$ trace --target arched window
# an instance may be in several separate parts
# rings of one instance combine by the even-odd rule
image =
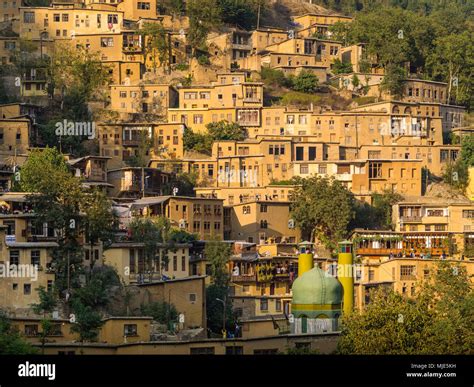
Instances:
[[[392,113],[395,114],[399,114],[399,108],[398,106],[394,106],[392,110]]]
[[[411,114],[412,112],[410,107],[406,107],[404,110],[404,114]]]

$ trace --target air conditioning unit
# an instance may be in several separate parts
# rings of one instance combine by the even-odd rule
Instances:
[[[186,227],[186,221],[183,219],[182,218],[179,222],[179,228],[181,229],[185,229]]]

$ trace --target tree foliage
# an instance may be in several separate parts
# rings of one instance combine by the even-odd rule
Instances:
[[[104,193],[95,190],[89,191],[84,190],[80,179],[72,176],[62,154],[55,149],[47,148],[48,149],[34,151],[23,166],[21,172],[21,188],[33,192],[28,198],[36,215],[37,224],[47,223],[56,230],[56,240],[59,245],[52,250],[52,265],[56,275],[56,284],[59,294],[63,295],[68,285],[73,288],[80,286],[79,276],[84,270],[82,263],[84,252],[79,240],[81,233],[86,235],[95,243],[101,242],[105,247],[110,242],[111,234],[114,228],[114,218],[112,214],[110,201],[106,198]]]
[[[162,324],[166,324],[177,321],[178,316],[178,312],[175,306],[166,302],[156,301],[147,304],[141,305],[141,312],[143,316],[151,316],[155,320]]]
[[[474,339],[472,322],[474,317],[474,294],[470,286],[470,281],[465,268],[458,264],[441,261],[434,268],[431,280],[417,283],[417,298],[410,299],[389,289],[380,289],[370,294],[370,301],[362,312],[354,312],[344,317],[342,333],[338,348],[339,352],[345,354],[402,354],[406,355],[423,354],[472,354]]]
[[[205,247],[204,254],[206,260],[210,263],[211,267],[211,282],[219,287],[227,287],[230,281],[227,265],[231,255],[231,250],[229,244],[216,239],[207,242]]]
[[[194,151],[210,155],[212,152],[212,144],[216,141],[224,141],[228,140],[235,141],[240,141],[246,138],[246,132],[239,124],[223,120],[218,122],[213,122],[206,125],[207,133],[193,132],[190,128],[185,128],[183,137],[184,149],[190,151]]]
[[[316,239],[323,243],[327,248],[333,251],[337,248],[337,243],[347,237],[348,229],[350,223],[354,216],[354,199],[352,194],[337,180],[313,176],[306,179],[300,179],[301,186],[295,189],[292,199],[291,208],[291,215],[302,232],[304,238],[312,239]]]
[[[24,355],[35,354],[37,351],[27,342],[22,338],[18,332],[12,325],[10,320],[7,315],[4,311],[0,310],[0,355]]]
[[[170,47],[169,42],[168,35],[161,23],[150,23],[145,23],[140,31],[146,44],[144,46],[146,50],[143,58],[152,57],[152,68],[155,74],[158,67],[166,67],[169,63],[169,51]]]
[[[208,135],[211,137],[212,141],[241,141],[245,139],[246,135],[245,130],[238,124],[233,122],[223,121],[213,122],[206,125],[208,131]]]
[[[338,74],[349,74],[353,72],[352,64],[349,62],[342,62],[338,57],[337,60],[336,58],[331,66],[332,72],[337,75]]]
[[[318,91],[319,84],[318,77],[313,73],[309,71],[303,71],[297,75],[293,80],[293,85],[292,87],[295,91],[300,92],[309,93],[313,93]]]
[[[195,53],[197,48],[202,49],[205,45],[205,41],[208,33],[214,29],[218,28],[221,23],[221,9],[218,5],[218,0],[191,0],[187,2],[187,13],[189,17],[190,28],[189,29],[188,40]]]

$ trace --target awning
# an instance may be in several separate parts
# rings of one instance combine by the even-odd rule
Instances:
[[[1,201],[10,202],[26,202],[27,200],[27,196],[30,194],[16,194],[6,193],[8,194],[1,195],[0,198]]]
[[[170,196],[160,196],[158,197],[147,197],[140,199],[137,200],[132,203],[131,204],[131,209],[137,209],[146,207],[154,205],[161,204],[169,200]]]

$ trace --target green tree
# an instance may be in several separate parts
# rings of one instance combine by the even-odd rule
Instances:
[[[224,141],[228,140],[233,141],[241,141],[245,139],[246,135],[245,131],[239,124],[231,122],[225,121],[221,121],[217,122],[213,122],[206,125],[207,130],[209,135],[213,141]]]
[[[263,13],[268,1],[264,0],[218,0],[218,5],[221,11],[222,21],[225,23],[233,25],[238,25],[246,29],[249,29],[256,26],[259,9],[260,6],[260,13]]]
[[[99,312],[93,309],[93,307],[85,305],[77,299],[72,302],[75,321],[71,328],[71,332],[79,334],[79,338],[81,342],[92,341],[96,341],[101,327],[103,324],[102,318]]]
[[[387,91],[396,98],[402,98],[404,89],[404,81],[406,78],[406,74],[405,70],[401,67],[393,64],[388,64],[385,69],[385,74],[379,89],[383,91]]]
[[[65,176],[69,174],[69,169],[64,157],[56,148],[46,148],[41,150],[33,150],[31,151],[27,160],[21,169],[20,178],[20,184],[19,189],[25,192],[44,192],[51,188],[51,184],[58,185],[53,183],[56,180],[62,180]]]
[[[35,290],[38,292],[40,302],[37,304],[32,304],[31,306],[34,313],[40,315],[44,315],[40,323],[41,327],[40,337],[42,349],[42,354],[44,354],[45,345],[47,337],[52,333],[53,325],[51,319],[51,314],[57,306],[57,296],[55,293],[54,289],[47,290],[43,287],[45,286],[41,286]]]
[[[144,58],[152,57],[152,67],[155,74],[158,67],[165,67],[170,64],[169,52],[170,48],[170,43],[167,32],[165,30],[162,24],[158,23],[150,23],[145,23],[140,31],[144,42],[147,42],[144,46],[145,50]]]
[[[152,219],[148,218],[135,218],[130,222],[129,227],[131,234],[131,239],[136,242],[144,243],[144,256],[149,267],[159,262],[160,258],[158,255],[158,244],[167,243],[167,239],[171,228],[169,221],[165,218]],[[162,266],[166,265],[167,255],[163,254],[161,258],[161,265],[158,265],[159,274],[161,272]]]
[[[432,271],[432,275],[430,280],[417,283],[417,293],[415,298],[410,299],[406,296],[396,293],[391,289],[383,288],[370,292],[370,301],[361,312],[357,311],[343,317],[342,332],[337,351],[344,354],[471,354],[474,343],[474,338],[472,325],[474,296],[466,270],[459,263],[455,264],[440,260]]]
[[[214,239],[207,242],[205,248],[204,253],[205,259],[210,263],[211,267],[211,282],[219,287],[228,287],[230,279],[227,266],[231,255],[231,250],[229,244],[216,239]]]
[[[474,81],[472,80],[474,72],[474,33],[471,29],[463,32],[440,37],[435,40],[435,46],[428,59],[428,65],[430,73],[434,78],[448,83],[448,93],[447,98],[449,102],[453,102],[469,105],[472,101],[472,96],[474,88]]]
[[[319,85],[318,77],[314,73],[307,71],[303,71],[297,75],[294,79],[293,84],[293,88],[295,91],[307,93],[313,93],[318,91]]]
[[[337,75],[338,74],[349,74],[353,72],[352,64],[349,62],[342,62],[340,59],[336,58],[331,66],[332,72]]]
[[[27,342],[22,338],[16,329],[12,326],[11,322],[6,313],[2,310],[0,310],[0,355],[26,355],[35,354],[37,351]]]
[[[379,221],[380,228],[384,228],[388,229],[392,228],[392,211],[393,205],[403,200],[403,196],[393,191],[387,190],[381,193],[374,193],[371,195],[372,201],[372,206],[376,209],[377,218]]]
[[[225,325],[226,332],[234,328],[235,318],[232,308],[232,303],[228,300],[229,288],[227,287],[219,286],[215,284],[211,284],[206,289],[206,305],[207,327],[212,333],[222,334],[223,325]],[[224,304],[225,306],[225,323],[224,320]]]
[[[156,301],[147,304],[141,305],[141,312],[143,316],[151,316],[155,320],[162,324],[167,324],[169,328],[171,322],[176,322],[178,318],[178,312],[175,306],[166,302]]]
[[[260,74],[262,80],[267,86],[290,87],[293,85],[290,79],[286,77],[283,71],[266,66],[262,66]]]
[[[51,97],[55,96],[54,90],[59,90],[60,94],[60,104],[61,110],[64,110],[67,95],[72,97],[77,101],[81,101],[83,105],[94,97],[99,96],[110,82],[110,75],[107,66],[102,62],[99,53],[94,53],[82,46],[77,47],[66,44],[55,44],[48,69],[49,79],[51,86]]]
[[[208,33],[220,26],[221,22],[221,9],[218,5],[217,0],[191,0],[187,2],[187,13],[189,17],[189,32],[187,38],[190,44],[193,48],[193,52],[196,53],[198,49],[205,49],[205,41]]]
[[[149,153],[153,143],[148,131],[146,130],[141,130],[138,135],[138,143],[136,152],[137,153],[127,159],[126,162],[129,166],[133,167],[137,167],[144,168],[148,166],[149,157]]]
[[[327,248],[335,252],[337,247],[337,243],[347,237],[348,227],[354,216],[354,199],[352,193],[349,191],[337,180],[313,176],[309,178],[301,180],[301,186],[296,188],[292,197],[291,210],[291,215],[302,232],[303,237],[313,240],[317,239],[323,243]]]
[[[84,196],[85,201],[83,204],[83,214],[81,224],[89,244],[91,257],[95,245],[101,244],[102,248],[104,249],[108,248],[111,244],[113,242],[116,218],[113,213],[111,203],[104,192],[99,189],[93,189]],[[95,259],[90,259],[90,273],[91,275],[95,263]]]
[[[190,151],[194,151],[210,155],[212,151],[212,138],[206,133],[197,133],[193,132],[190,128],[185,127],[183,138],[183,145],[185,150]]]

